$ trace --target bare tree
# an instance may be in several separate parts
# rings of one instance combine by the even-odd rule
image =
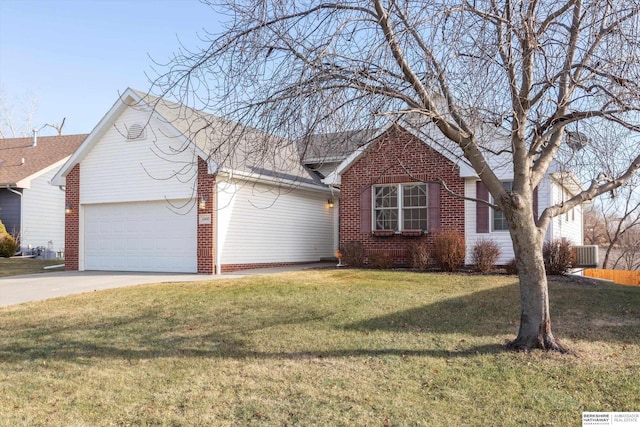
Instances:
[[[640,228],[636,227],[637,228],[629,229],[620,239],[620,253],[614,264],[614,269],[618,267],[625,270],[634,271],[640,270]]]
[[[31,135],[34,115],[37,109],[37,102],[35,96],[29,96],[25,98],[24,102],[14,102],[10,101],[3,90],[0,90],[0,138],[10,138],[25,137]]]
[[[35,96],[31,95],[27,95],[23,101],[10,101],[2,89],[0,91],[0,138],[15,138],[31,136],[32,132],[41,130],[45,128],[49,127],[55,130],[58,136],[62,135],[62,130],[67,118],[63,118],[60,124],[48,124],[42,125],[39,129],[35,129],[33,121],[37,110],[37,100]]]
[[[587,210],[584,218],[585,242],[592,244],[596,244],[605,248],[602,268],[634,270],[640,268],[640,193],[638,189],[636,180],[633,180],[616,191],[616,197],[609,198],[605,197],[597,201],[591,209]]]
[[[372,128],[391,117],[412,116],[412,122],[433,126],[473,167],[509,223],[519,274],[521,297],[521,321],[518,335],[507,347],[520,350],[538,348],[565,351],[552,334],[547,282],[542,255],[543,237],[552,218],[625,183],[640,169],[640,152],[638,141],[640,109],[640,4],[638,0],[443,0],[297,1],[221,0],[219,4],[208,3],[214,10],[231,17],[224,34],[203,36],[204,49],[192,51],[182,48],[154,82],[154,92],[290,139],[300,139],[315,133]],[[631,131],[631,138],[608,145],[627,160],[626,167],[617,176],[601,173],[584,182],[586,189],[560,205],[550,206],[534,220],[531,195],[562,148],[584,145],[586,150],[598,151],[603,148],[568,136],[569,131],[579,134],[584,128],[596,129],[603,123]],[[512,191],[506,191],[492,167],[497,154],[508,155],[514,178]]]
[[[584,243],[588,245],[595,245],[605,247],[609,244],[606,221],[607,222],[599,207],[591,205],[584,209],[583,216],[583,233]]]

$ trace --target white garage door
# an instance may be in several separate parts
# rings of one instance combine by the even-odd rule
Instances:
[[[85,229],[84,256],[86,270],[166,272],[197,272],[197,226],[195,209],[187,214],[178,214],[169,209],[169,204],[165,201],[152,202],[100,204],[84,206]]]

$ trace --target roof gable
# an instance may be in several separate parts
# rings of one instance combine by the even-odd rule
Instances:
[[[8,186],[22,188],[27,188],[31,179],[36,177],[47,171],[53,166],[68,158],[82,143],[86,139],[87,133],[77,135],[49,136],[41,136],[37,137],[35,146],[33,137],[0,139],[0,186],[4,187]]]
[[[327,185],[340,185],[340,176],[368,151],[383,135],[390,131],[393,127],[397,127],[409,133],[417,138],[426,145],[442,155],[460,168],[460,177],[475,175],[472,167],[465,159],[458,155],[452,150],[447,149],[445,144],[437,144],[438,140],[432,135],[428,134],[425,128],[418,130],[411,126],[404,126],[396,122],[392,122],[387,126],[377,130],[377,133],[370,136],[369,141],[354,151],[341,162],[336,169],[323,180]]]
[[[192,145],[196,154],[208,163],[209,173],[225,172],[246,174],[257,178],[264,177],[271,180],[293,180],[324,186],[314,175],[300,164],[295,145],[283,139],[237,123],[161,98],[128,88],[120,97],[99,123],[82,145],[59,171],[53,181],[61,184],[70,170],[83,159],[109,128],[115,124],[118,118],[126,108],[143,109],[162,123],[166,124],[175,136],[182,137],[184,143]]]

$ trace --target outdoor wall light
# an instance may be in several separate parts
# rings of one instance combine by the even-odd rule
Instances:
[[[334,202],[333,198],[329,198],[331,199],[328,199],[327,204],[329,208],[333,208],[334,206]]]
[[[73,211],[73,206],[71,204],[67,204],[65,207],[65,214],[71,214]]]
[[[199,209],[204,210],[202,209],[206,209],[206,204],[208,200],[207,196],[201,196],[199,203]]]

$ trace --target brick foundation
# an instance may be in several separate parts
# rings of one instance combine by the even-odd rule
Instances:
[[[221,272],[224,273],[253,269],[270,268],[309,264],[318,263],[316,259],[315,261],[300,262],[266,263],[244,264],[223,264],[221,267]]]

